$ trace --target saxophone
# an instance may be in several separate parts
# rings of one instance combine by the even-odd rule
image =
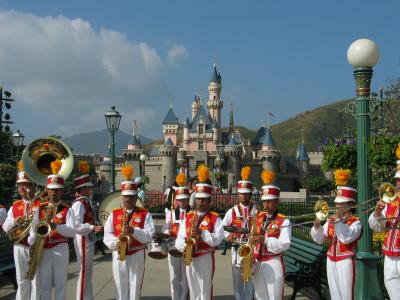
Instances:
[[[197,240],[191,236],[193,236],[195,232],[198,219],[197,211],[194,211],[194,215],[192,218],[190,226],[190,237],[187,237],[185,241],[185,246],[183,250],[183,261],[185,265],[186,266],[190,266],[192,261],[192,256],[194,248],[196,241]]]
[[[119,242],[117,250],[118,252],[118,260],[123,261],[126,259],[126,253],[128,246],[129,241],[129,237],[127,233],[127,224],[128,226],[126,219],[126,210],[124,207],[123,211],[122,226],[121,232],[119,236]]]
[[[28,269],[26,275],[26,279],[33,280],[35,276],[38,264],[42,254],[45,242],[45,238],[49,236],[51,232],[51,228],[49,223],[54,216],[55,211],[54,206],[49,200],[47,207],[45,215],[45,220],[41,221],[36,225],[35,229],[35,233],[36,239],[29,252],[29,256]]]
[[[243,281],[246,282],[250,280],[252,276],[251,272],[252,270],[253,259],[255,246],[254,237],[256,233],[257,226],[256,224],[258,217],[259,212],[257,211],[254,217],[253,218],[251,226],[251,230],[249,234],[248,242],[245,244],[241,245],[239,249],[238,250],[238,255],[243,258],[241,264],[242,270],[241,276]]]

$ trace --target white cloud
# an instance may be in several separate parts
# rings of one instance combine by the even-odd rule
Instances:
[[[168,45],[169,47],[167,57],[167,63],[171,66],[175,66],[180,59],[183,59],[188,57],[189,56],[189,52],[188,51],[184,46],[180,44],[176,44],[175,42],[169,42]]]
[[[130,132],[134,116],[143,124],[142,134],[156,136],[161,134],[161,125],[157,122],[149,122],[156,118],[161,119],[164,111],[155,110],[161,100],[170,97],[167,86],[161,77],[163,63],[156,49],[144,42],[140,43],[131,43],[124,34],[106,29],[94,30],[89,22],[81,19],[69,19],[62,16],[52,17],[42,17],[14,11],[0,11],[0,76],[6,89],[10,89],[17,102],[11,113],[14,121],[24,134],[36,138],[43,134],[60,133],[65,136],[81,132],[105,128],[104,113],[114,104],[123,116],[123,123],[127,126],[121,128]],[[187,55],[186,49],[179,44],[169,50],[167,61],[175,63],[180,57]]]

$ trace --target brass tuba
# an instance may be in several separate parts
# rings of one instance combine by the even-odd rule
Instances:
[[[194,247],[196,243],[196,239],[192,237],[194,235],[196,228],[198,220],[198,218],[197,211],[194,211],[194,215],[192,218],[190,226],[190,237],[187,237],[185,241],[185,246],[183,250],[183,261],[185,265],[186,266],[190,266],[192,261],[192,257],[194,249]]]
[[[259,212],[257,211],[253,218],[252,222],[249,236],[248,241],[246,244],[241,245],[239,249],[238,250],[238,255],[243,258],[241,263],[242,271],[241,276],[243,281],[246,282],[250,280],[252,276],[251,271],[252,273],[252,266],[255,246],[254,239],[256,232],[257,225],[256,224],[258,218]]]
[[[390,203],[396,198],[396,194],[395,189],[393,185],[387,182],[383,182],[379,187],[379,198],[386,203]]]
[[[47,176],[52,174],[50,164],[57,159],[61,160],[62,166],[58,174],[67,179],[73,170],[74,161],[72,152],[67,145],[60,140],[53,137],[47,137],[45,138],[40,138],[35,140],[25,147],[21,158],[24,169],[30,179],[37,184],[41,186],[46,186],[47,182]]]

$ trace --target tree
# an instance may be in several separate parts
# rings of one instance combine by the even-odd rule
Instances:
[[[368,149],[368,153],[370,164],[373,174],[373,180],[374,186],[379,186],[380,183],[385,182],[391,182],[393,178],[396,168],[396,148],[400,141],[400,136],[390,136],[387,130],[382,130],[380,134],[372,137],[371,138]]]
[[[311,176],[306,178],[305,182],[303,183],[303,187],[311,192],[322,193],[327,193],[335,189],[332,181],[327,179],[327,178],[320,176]]]
[[[330,173],[337,169],[348,169],[351,171],[351,175],[350,184],[355,184],[356,181],[357,155],[356,149],[354,144],[351,144],[335,142],[336,143],[331,143],[325,146],[323,152],[324,152],[324,156],[321,167],[325,174]]]

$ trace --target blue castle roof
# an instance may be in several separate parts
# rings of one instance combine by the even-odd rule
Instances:
[[[303,142],[302,142],[299,147],[298,152],[298,161],[309,161],[310,159],[307,152],[306,148]]]
[[[163,125],[168,124],[172,124],[176,125],[179,124],[178,119],[175,114],[173,110],[172,106],[171,106],[168,111],[167,114],[164,119],[162,123]]]

